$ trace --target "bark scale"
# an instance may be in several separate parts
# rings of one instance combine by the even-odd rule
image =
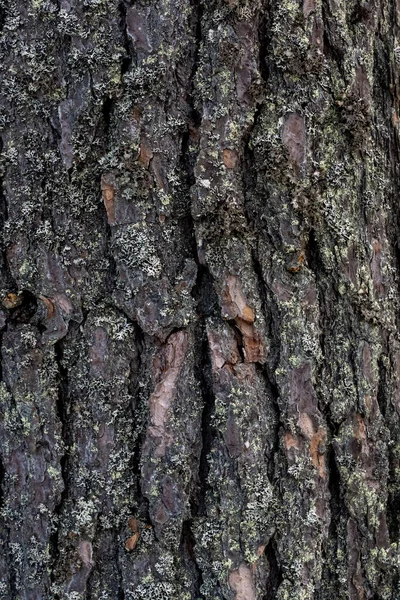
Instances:
[[[0,7],[0,113],[1,338],[0,429],[1,450],[0,599],[15,600],[214,599],[227,600],[396,600],[400,594],[400,452],[399,227],[399,3],[386,0],[137,0],[2,0]]]

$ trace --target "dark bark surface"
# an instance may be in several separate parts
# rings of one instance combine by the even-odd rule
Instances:
[[[400,352],[399,145],[400,5],[397,0],[90,0],[0,0],[0,163],[1,291],[0,476],[0,600],[200,600],[397,600],[400,596]]]

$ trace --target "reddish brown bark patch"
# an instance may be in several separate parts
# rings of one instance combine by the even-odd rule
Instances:
[[[289,450],[294,447],[297,451],[299,448],[299,442],[290,432],[286,432],[284,436],[284,441],[286,449]]]
[[[234,320],[238,330],[242,333],[245,358],[245,362],[265,362],[265,348],[260,333],[254,328],[255,314],[254,309],[248,305],[245,295],[243,293],[240,281],[238,277],[233,275],[229,275],[226,280],[225,288],[222,294],[223,303],[222,308],[222,316],[226,319]]]
[[[240,281],[238,277],[233,275],[229,275],[226,280],[226,287],[223,296],[223,305],[222,310],[225,317],[233,319],[239,318],[250,323],[253,323],[255,319],[255,314],[253,309],[248,304],[242,290]]]
[[[107,219],[109,224],[111,225],[115,224],[115,177],[111,174],[103,174],[101,178],[101,187],[103,200],[107,215]]]
[[[299,272],[303,266],[305,259],[305,253],[304,251],[300,251],[294,255],[292,255],[286,263],[286,268],[289,272],[294,274]]]
[[[125,547],[127,551],[133,551],[135,548],[138,542],[140,537],[140,533],[138,531],[128,538],[125,544]]]
[[[290,159],[299,167],[303,166],[305,161],[306,145],[306,138],[305,125],[303,117],[296,113],[290,113],[287,117],[284,123],[282,133],[282,140],[289,152]]]
[[[223,160],[224,164],[227,169],[235,169],[238,163],[238,155],[236,151],[234,150],[228,149],[224,149],[223,152]]]
[[[88,541],[82,541],[80,544],[78,549],[79,555],[84,565],[89,566],[93,566],[93,555],[92,544]]]
[[[38,296],[41,301],[45,304],[47,311],[47,318],[51,318],[54,314],[55,310],[54,305],[49,298],[46,297],[40,294]]]
[[[18,294],[10,292],[5,297],[2,301],[2,305],[6,308],[8,309],[12,309],[16,308],[21,305],[23,300],[21,294]]]
[[[320,427],[317,432],[313,435],[310,444],[310,453],[313,464],[318,470],[319,474],[322,479],[325,479],[326,475],[325,458],[323,452],[320,451],[320,446],[324,443],[326,436],[326,432]]]
[[[214,370],[217,371],[223,368],[226,364],[232,366],[240,362],[240,356],[234,334],[231,328],[221,331],[214,330],[208,327],[207,328],[207,334],[212,364]]]
[[[138,162],[147,169],[148,169],[151,161],[154,155],[150,147],[150,146],[146,140],[142,140],[140,146],[140,151],[139,155]]]
[[[235,600],[256,600],[256,592],[250,568],[243,562],[239,567],[239,568],[231,572],[229,576],[229,584],[231,588],[235,593]]]
[[[170,335],[166,345],[163,349],[162,356],[160,361],[161,373],[161,378],[155,389],[151,395],[149,402],[150,406],[151,424],[149,428],[150,435],[161,440],[156,452],[156,456],[164,456],[166,447],[172,443],[172,439],[166,431],[166,425],[171,404],[176,391],[176,387],[179,375],[184,362],[188,345],[188,337],[187,332],[179,331]]]

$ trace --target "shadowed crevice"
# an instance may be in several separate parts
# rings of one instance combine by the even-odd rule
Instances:
[[[381,414],[385,420],[387,410],[387,402],[388,404],[387,395],[387,389],[388,381],[387,372],[385,364],[384,356],[380,356],[377,363],[378,369],[377,400]]]
[[[149,339],[137,321],[131,318],[124,309],[119,306],[111,305],[112,309],[122,314],[129,324],[133,327],[135,334],[135,340],[137,353],[136,358],[136,365],[131,365],[131,378],[129,389],[132,399],[132,424],[133,443],[131,459],[131,467],[136,484],[135,491],[135,496],[131,512],[137,513],[139,518],[148,524],[151,524],[149,505],[148,499],[142,494],[141,487],[141,453],[146,435],[146,423],[138,419],[138,415],[145,413],[143,406],[147,406],[147,395],[142,389],[142,382],[146,380],[147,374],[146,350]]]
[[[114,102],[113,98],[108,96],[104,98],[102,106],[102,114],[104,126],[104,133],[106,138],[109,138],[112,119],[112,114]]]
[[[64,340],[59,340],[54,346],[54,356],[58,371],[58,393],[56,407],[57,415],[61,424],[61,434],[64,447],[64,452],[60,460],[60,466],[62,479],[64,484],[64,488],[54,509],[55,524],[55,528],[49,539],[49,549],[51,569],[50,579],[52,583],[55,581],[55,569],[61,557],[60,552],[60,532],[61,520],[64,507],[69,495],[69,487],[70,483],[68,457],[69,449],[72,442],[70,429],[68,421],[68,370],[64,364]]]
[[[142,493],[141,484],[142,473],[141,472],[141,462],[142,450],[146,435],[146,423],[137,422],[137,415],[144,412],[140,409],[147,401],[147,397],[141,393],[141,381],[146,378],[146,363],[145,359],[146,345],[146,336],[144,332],[136,321],[128,320],[134,326],[137,352],[137,365],[136,374],[133,379],[131,385],[131,391],[133,400],[132,409],[132,418],[134,425],[133,436],[134,434],[134,443],[132,451],[132,469],[136,483],[135,498],[137,505],[138,516],[149,525],[152,524],[150,513],[150,506],[149,499]]]
[[[259,65],[261,76],[265,84],[268,80],[270,75],[270,70],[273,65],[270,59],[270,48],[271,38],[270,34],[272,22],[272,16],[270,10],[270,0],[264,0],[264,4],[260,12],[260,16],[258,28],[259,50]]]
[[[191,215],[189,202],[188,206],[187,231],[188,241],[191,247],[192,256],[197,266],[197,278],[191,293],[196,305],[198,320],[196,327],[195,344],[195,375],[200,387],[203,404],[203,409],[201,419],[201,432],[202,442],[197,477],[190,501],[192,516],[196,517],[206,514],[205,500],[208,487],[207,481],[209,469],[207,457],[210,451],[215,433],[211,425],[211,420],[215,405],[210,354],[206,328],[206,319],[219,314],[220,310],[218,297],[215,290],[213,277],[208,267],[200,262],[197,249],[195,224]],[[190,188],[196,184],[194,170],[199,150],[199,138],[196,143],[193,138],[199,136],[202,120],[198,107],[195,102],[195,79],[199,66],[201,45],[203,41],[202,21],[204,6],[201,0],[191,0],[192,12],[194,41],[192,53],[192,67],[189,79],[188,92],[189,113],[187,130],[182,137],[182,146],[181,163],[186,175],[188,191],[188,197],[190,201]],[[202,582],[201,570],[197,567],[199,589]]]
[[[265,549],[265,554],[267,558],[269,566],[269,574],[267,580],[266,587],[267,591],[264,595],[262,600],[275,600],[278,589],[283,580],[283,576],[281,568],[279,564],[279,559],[277,547],[276,543],[272,537]]]
[[[124,587],[124,583],[123,572],[120,561],[120,556],[118,548],[119,537],[116,534],[116,542],[115,544],[116,552],[114,556],[114,562],[115,562],[119,580],[117,596],[116,600],[125,600],[126,598]]]
[[[322,0],[322,17],[324,25],[323,44],[324,54],[326,59],[333,62],[336,66],[342,78],[345,78],[344,66],[344,57],[345,59],[344,49],[337,44],[335,39],[336,35],[336,27],[340,27],[336,24],[336,20],[332,13],[330,0]]]
[[[9,218],[9,210],[7,198],[4,188],[4,179],[0,172],[0,247],[1,274],[0,286],[8,291],[17,289],[17,285],[11,273],[10,267],[8,263],[3,233],[5,225]],[[3,140],[0,136],[0,156],[3,151],[4,145]]]
[[[202,572],[197,563],[194,550],[196,543],[196,541],[192,531],[191,519],[184,521],[182,525],[181,544],[184,560],[188,562],[195,575],[194,597],[199,600],[205,598],[200,591],[203,582],[203,577]]]
[[[260,373],[264,383],[270,405],[271,412],[274,416],[274,425],[272,439],[269,440],[267,451],[267,469],[268,477],[271,483],[274,484],[277,476],[276,469],[277,460],[280,453],[280,431],[285,429],[279,404],[279,400],[280,396],[278,387],[271,377],[268,367],[265,365],[260,365],[255,362],[256,370]]]
[[[332,593],[340,593],[341,586],[335,560],[338,552],[340,550],[338,546],[340,537],[339,530],[339,520],[345,518],[347,513],[341,493],[341,480],[339,470],[336,461],[335,452],[332,443],[332,432],[335,428],[327,418],[328,429],[330,433],[330,444],[326,455],[328,482],[328,486],[330,497],[329,505],[330,513],[330,520],[328,534],[322,549],[322,557],[323,567],[321,580],[325,586],[329,582],[329,588]]]
[[[210,352],[206,329],[206,319],[219,313],[219,304],[211,274],[205,266],[199,265],[196,285],[193,291],[193,295],[197,303],[197,309],[199,317],[199,322],[197,326],[198,334],[196,338],[196,354],[199,358],[196,362],[196,377],[199,382],[203,401],[203,407],[201,423],[202,439],[202,446],[200,455],[198,477],[198,486],[191,503],[193,516],[206,515],[205,499],[208,488],[207,478],[209,470],[208,457],[215,434],[211,421],[215,406]]]
[[[122,35],[123,41],[123,46],[125,51],[125,55],[122,59],[121,66],[121,75],[123,76],[130,69],[133,60],[131,43],[128,36],[127,29],[127,9],[130,5],[130,2],[126,0],[121,0],[118,6],[120,18],[119,20],[119,24]]]
[[[268,475],[272,483],[275,476],[275,467],[276,459],[280,451],[280,444],[279,431],[283,426],[281,412],[279,404],[279,389],[276,382],[275,371],[280,359],[280,343],[279,320],[276,306],[273,297],[268,288],[263,275],[262,268],[256,252],[252,251],[252,262],[254,271],[257,277],[259,295],[261,300],[263,314],[266,324],[270,346],[268,362],[264,365],[257,364],[256,366],[262,376],[275,418],[274,436],[269,448],[270,452],[268,463]]]

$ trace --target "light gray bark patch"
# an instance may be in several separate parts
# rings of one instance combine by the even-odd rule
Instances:
[[[132,39],[135,49],[144,51],[147,54],[151,53],[153,49],[149,36],[148,26],[149,24],[148,17],[151,10],[148,8],[142,11],[135,7],[130,7],[127,11],[126,17],[127,27],[127,34]]]

